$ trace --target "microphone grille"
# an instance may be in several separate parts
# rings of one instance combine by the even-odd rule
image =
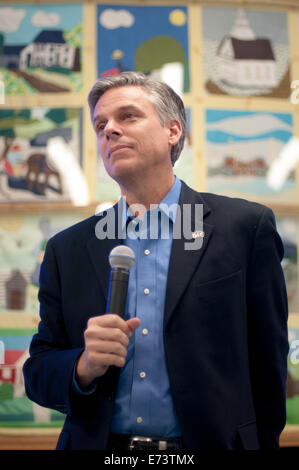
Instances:
[[[128,247],[125,245],[119,245],[112,249],[109,255],[109,262],[111,267],[114,268],[120,268],[124,269],[128,271],[131,268],[135,261],[135,255],[132,249]]]

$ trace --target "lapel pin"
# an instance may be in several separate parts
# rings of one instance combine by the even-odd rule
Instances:
[[[205,232],[203,231],[198,230],[192,233],[192,238],[195,239],[200,237],[203,238],[205,234]]]

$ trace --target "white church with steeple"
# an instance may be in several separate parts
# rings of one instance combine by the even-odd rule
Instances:
[[[243,9],[238,9],[235,21],[229,35],[224,37],[218,48],[217,54],[219,78],[225,83],[231,86],[243,88],[276,88],[278,85],[276,66],[276,62],[270,39],[263,38],[257,38],[249,24],[248,20]]]

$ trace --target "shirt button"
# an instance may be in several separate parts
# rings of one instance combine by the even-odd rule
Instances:
[[[151,291],[147,288],[144,289],[144,294],[149,294],[150,292]]]
[[[144,335],[147,335],[148,333],[148,329],[144,328],[142,331],[143,336]]]
[[[142,423],[143,420],[142,417],[138,417],[137,420],[138,423]]]
[[[148,249],[147,248],[144,252],[145,255],[149,255],[150,254],[150,250]]]
[[[144,372],[140,372],[140,374],[139,374],[141,378],[145,378],[146,377],[146,373]]]

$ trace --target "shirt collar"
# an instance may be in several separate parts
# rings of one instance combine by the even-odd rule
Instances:
[[[179,200],[181,189],[181,181],[176,175],[174,183],[169,191],[163,199],[158,205],[157,207],[174,223],[176,219],[177,207]],[[134,217],[130,210],[128,205],[125,200],[125,198],[121,197],[120,204],[122,211],[122,229],[124,229],[127,223],[128,219]]]
[[[161,211],[170,218],[170,220],[174,223],[176,219],[177,207],[179,200],[181,189],[181,181],[175,175],[175,180],[173,185],[169,192],[168,192],[164,198],[159,204],[158,206]],[[172,208],[171,212],[168,208]]]

